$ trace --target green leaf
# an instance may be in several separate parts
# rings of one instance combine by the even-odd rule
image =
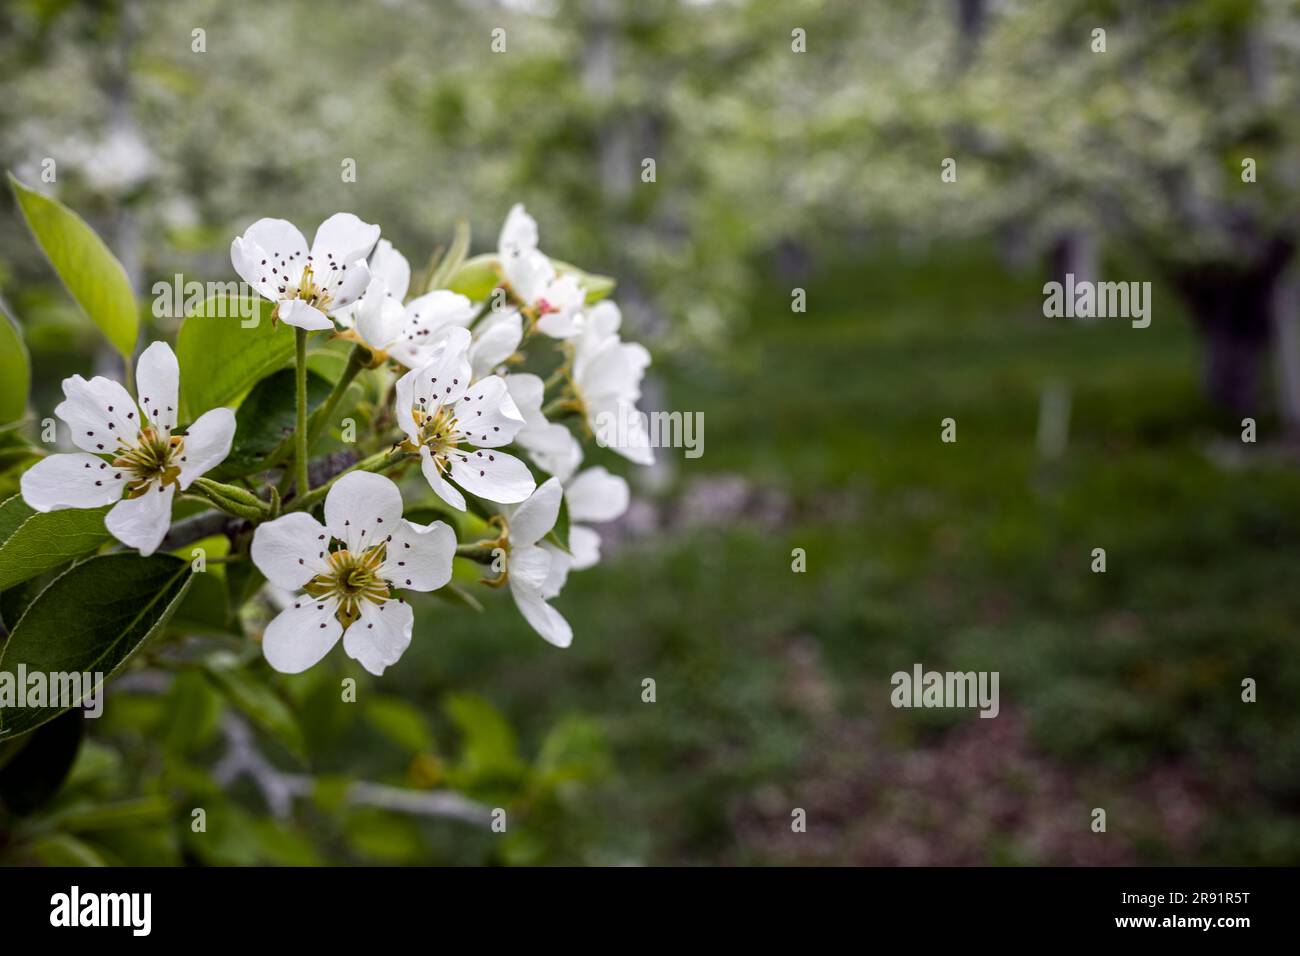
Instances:
[[[111,536],[104,525],[104,517],[112,506],[90,509],[68,509],[43,513],[36,512],[15,495],[0,505],[0,590],[4,590],[93,551]]]
[[[426,287],[427,293],[445,287],[463,264],[470,245],[471,235],[469,223],[464,219],[458,219],[455,224],[452,242],[430,277]]]
[[[28,740],[11,743],[7,746],[21,746],[21,750],[0,769],[0,802],[16,814],[27,814],[37,809],[57,793],[73,767],[82,740],[84,719],[81,712],[74,711],[46,724]]]
[[[235,656],[224,652],[212,656],[204,665],[204,672],[237,708],[297,756],[303,756],[306,751],[301,730],[292,712],[270,687],[249,673]]]
[[[611,277],[593,273],[588,273],[570,264],[552,258],[552,263],[559,274],[573,274],[578,278],[586,291],[585,301],[589,304],[597,302],[611,294],[616,285],[616,280]]]
[[[283,369],[257,382],[236,411],[236,429],[231,451],[220,470],[221,476],[239,476],[252,474],[273,466],[290,446],[296,415],[295,403],[296,397],[295,372],[291,369]],[[309,414],[326,400],[332,389],[331,383],[321,376],[309,371],[307,381]]]
[[[0,657],[0,681],[15,681],[19,665],[25,665],[26,673],[89,673],[109,679],[141,646],[163,628],[187,592],[193,575],[189,563],[172,555],[156,554],[148,558],[130,553],[117,553],[90,558],[57,578],[32,603],[12,633]],[[0,740],[31,731],[69,708],[65,706],[30,707],[0,710]],[[73,706],[80,701],[59,701]]]
[[[28,226],[64,285],[87,315],[96,323],[112,345],[129,361],[137,340],[138,324],[137,306],[125,269],[94,231],[76,214],[57,201],[26,187],[10,173],[10,183]]]
[[[260,299],[255,302],[234,296],[218,295],[208,299],[184,320],[177,339],[176,351],[180,369],[182,419],[192,420],[211,408],[236,404],[258,381],[288,364],[294,356],[294,329],[282,323],[271,324],[272,304]],[[252,318],[241,319],[243,315],[256,316],[255,325]]]
[[[107,865],[106,861],[95,849],[84,842],[70,835],[57,833],[44,836],[24,846],[20,852],[32,857],[42,865],[49,867],[102,867]]]
[[[0,300],[0,424],[8,424],[24,417],[30,385],[30,363],[28,353],[19,327]]]
[[[488,299],[492,292],[500,283],[500,277],[497,256],[493,254],[483,254],[464,261],[454,272],[447,281],[446,288],[452,291],[466,296],[473,301],[482,301]]]
[[[475,779],[514,776],[521,772],[524,766],[519,756],[515,734],[502,714],[488,701],[470,694],[456,694],[448,697],[443,708],[463,737],[460,771]]]

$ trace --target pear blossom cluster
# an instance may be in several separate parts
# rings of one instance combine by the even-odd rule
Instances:
[[[286,219],[259,219],[231,243],[235,273],[273,306],[272,321],[352,343],[360,367],[372,370],[388,397],[377,419],[391,426],[392,452],[373,470],[362,463],[315,489],[298,488],[282,501],[273,489],[233,488],[204,477],[225,462],[237,438],[234,410],[212,408],[181,425],[178,359],[167,344],[155,341],[141,352],[135,371],[136,396],[111,378],[73,376],[63,382],[64,401],[55,408],[78,451],[47,456],[22,476],[21,497],[35,511],[107,507],[104,526],[121,544],[148,556],[165,547],[177,497],[199,497],[209,504],[245,503],[231,512],[254,525],[247,556],[268,582],[268,594],[281,609],[261,634],[264,657],[273,669],[294,674],[317,664],[341,641],[346,654],[376,676],[398,661],[412,640],[414,613],[404,594],[448,587],[456,556],[492,565],[483,583],[508,589],[521,615],[545,641],[566,648],[574,638],[570,624],[553,605],[571,572],[592,568],[600,559],[599,524],[617,519],[629,506],[629,483],[600,465],[583,469],[583,446],[610,414],[632,421],[650,356],[644,346],[621,339],[619,307],[590,293],[580,272],[556,263],[540,250],[537,222],[518,204],[510,210],[497,240],[493,294],[479,302],[451,288],[414,288],[410,262],[372,225],[349,213],[333,214],[318,227],[311,243]],[[472,512],[494,537],[459,543],[451,523],[409,521],[399,480],[409,477],[405,493],[457,512]],[[647,435],[633,427],[612,450],[637,465],[654,462]]]

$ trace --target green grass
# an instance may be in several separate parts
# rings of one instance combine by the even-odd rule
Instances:
[[[889,674],[919,661],[931,668],[998,670],[1004,711],[1026,719],[1035,752],[1081,780],[1079,800],[1145,805],[1150,774],[1173,767],[1205,788],[1206,815],[1189,842],[1171,850],[1156,812],[1111,826],[1143,862],[1294,862],[1300,858],[1300,828],[1288,815],[1300,794],[1300,731],[1294,718],[1300,678],[1291,630],[1300,613],[1292,547],[1300,528],[1300,487],[1292,470],[1262,463],[1228,473],[1206,456],[1209,442],[1237,437],[1198,396],[1198,347],[1171,294],[1157,288],[1153,325],[1142,331],[1112,320],[1086,326],[1043,319],[1036,280],[1008,278],[984,255],[962,252],[945,260],[862,262],[809,284],[809,313],[790,314],[783,289],[758,298],[733,362],[681,364],[668,374],[673,407],[706,412],[706,455],[677,467],[683,485],[705,473],[739,473],[790,498],[790,520],[775,528],[738,523],[677,534],[622,551],[600,569],[573,577],[560,603],[578,635],[568,653],[553,652],[505,613],[491,615],[491,634],[462,621],[419,644],[443,687],[475,690],[499,704],[531,741],[563,713],[597,715],[607,731],[614,770],[574,806],[582,841],[556,848],[557,859],[762,862],[787,856],[736,836],[733,820],[768,787],[797,798],[818,781],[827,741],[844,721],[867,720],[898,750],[934,745],[974,715],[889,709]],[[1034,447],[1040,392],[1050,381],[1067,383],[1073,402],[1068,450],[1058,461],[1042,462]],[[811,641],[817,674],[830,688],[830,712],[800,704],[791,648]],[[987,857],[1023,862],[1071,862],[1016,850],[1017,827],[1009,828],[1010,850]],[[1259,703],[1240,702],[1242,677],[1260,682]],[[809,572],[790,573],[790,551],[807,548]],[[1107,549],[1107,574],[1089,572],[1092,548]],[[657,679],[658,703],[640,702],[640,680]],[[940,420],[957,419],[957,443],[940,443]],[[941,845],[952,822],[937,816],[929,837]]]

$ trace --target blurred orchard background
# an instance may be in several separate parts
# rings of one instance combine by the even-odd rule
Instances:
[[[185,616],[114,684],[58,787],[0,811],[0,856],[6,863],[921,864],[1300,863],[1300,671],[1296,543],[1300,538],[1300,284],[1295,247],[1300,160],[1300,11],[1292,0],[841,0],[570,0],[287,2],[9,0],[0,10],[0,161],[21,180],[55,194],[100,230],[147,304],[155,281],[230,281],[229,241],[256,217],[286,217],[307,229],[339,209],[377,223],[417,267],[468,217],[476,252],[490,251],[509,205],[526,202],[552,255],[617,278],[626,334],[653,349],[648,407],[704,413],[704,456],[667,449],[635,485],[631,511],[605,533],[605,563],[571,578],[558,604],[577,634],[567,652],[545,645],[497,593],[483,615],[431,604],[403,661],[376,681],[340,653],[257,699],[186,665]],[[116,374],[113,357],[55,280],[8,197],[0,210],[0,290],[32,353],[31,436],[72,372]],[[918,662],[931,669],[1000,671],[1001,714],[891,709],[889,676]],[[1151,325],[1044,318],[1042,284],[1064,276],[1153,283]],[[345,799],[354,782],[449,799],[441,814]],[[457,817],[460,800],[509,810],[506,835]],[[149,337],[174,337],[178,319],[149,317]],[[341,678],[359,680],[358,703],[339,704]],[[192,833],[191,808],[207,809],[207,833]],[[944,417],[957,419],[957,443],[939,441]],[[1107,809],[1107,833],[1091,832],[1093,807]],[[1107,550],[1107,573],[1090,572],[1094,547]],[[57,160],[57,183],[40,183],[44,158]],[[791,572],[792,548],[806,549],[807,572]],[[791,832],[792,809],[807,811],[807,833]],[[1243,679],[1258,681],[1258,702],[1242,702]],[[642,702],[642,679],[656,680],[656,703]]]

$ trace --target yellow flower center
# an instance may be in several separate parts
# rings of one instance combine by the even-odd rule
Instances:
[[[355,554],[345,549],[332,552],[328,558],[328,570],[314,577],[303,589],[314,598],[329,598],[337,600],[338,605],[335,616],[345,629],[360,617],[361,601],[366,600],[381,606],[389,597],[389,585],[378,573],[386,555],[386,542]]]
[[[126,486],[125,497],[136,498],[142,495],[155,480],[164,488],[170,484],[179,485],[180,465],[185,461],[183,437],[175,436],[167,437],[151,426],[143,429],[138,435],[136,443],[131,446],[121,443],[117,456],[112,463],[113,467],[127,471],[133,476]]]

